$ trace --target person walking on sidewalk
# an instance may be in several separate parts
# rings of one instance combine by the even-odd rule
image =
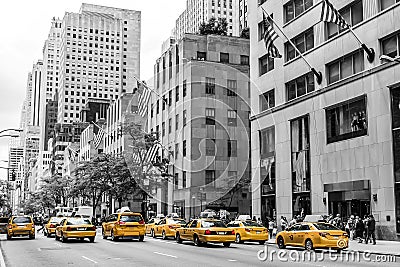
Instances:
[[[374,245],[376,245],[375,229],[375,225],[376,223],[373,215],[371,214],[369,217],[367,225],[368,228],[367,233],[367,237],[365,241],[365,242],[367,245],[371,237],[373,244]]]
[[[281,216],[280,222],[282,231],[285,231],[286,227],[287,229],[288,223],[286,219],[284,216]]]
[[[364,224],[360,217],[358,216],[356,216],[355,228],[355,232],[356,238],[357,238],[359,243],[362,243],[362,240],[364,232]]]

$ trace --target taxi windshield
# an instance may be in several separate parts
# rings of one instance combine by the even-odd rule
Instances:
[[[16,217],[13,219],[13,223],[31,223],[31,218],[27,217]]]
[[[340,230],[340,229],[330,224],[320,223],[314,223],[314,226],[319,230]]]
[[[120,220],[120,221],[125,222],[140,222],[142,219],[142,217],[138,215],[121,215]]]
[[[202,221],[201,223],[201,227],[204,228],[217,227],[221,227],[226,228],[227,226],[221,221]]]
[[[89,219],[77,218],[70,218],[69,220],[68,218],[67,225],[76,225],[87,224],[91,224],[91,223]]]
[[[244,226],[251,227],[262,227],[259,223],[252,221],[244,221],[243,224]]]

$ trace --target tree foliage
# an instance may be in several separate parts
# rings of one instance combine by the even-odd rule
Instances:
[[[227,36],[227,26],[228,26],[226,18],[220,18],[216,19],[215,17],[211,17],[208,22],[205,22],[201,23],[199,30],[199,34],[203,35],[207,35],[211,34]]]
[[[250,39],[250,31],[249,27],[245,27],[247,28],[243,28],[240,34],[240,37],[243,38]]]

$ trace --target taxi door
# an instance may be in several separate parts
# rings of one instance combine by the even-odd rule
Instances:
[[[163,227],[166,223],[166,219],[164,219],[160,220],[155,226],[154,228],[155,235],[161,235]]]
[[[116,222],[117,222],[118,218],[118,214],[111,214],[109,217],[109,219],[107,223],[107,232],[110,236],[111,234],[111,232],[114,227]]]
[[[187,239],[185,240],[191,239],[190,232],[192,224],[197,225],[197,220],[192,220],[194,221],[189,222],[182,230],[180,234],[182,239]]]
[[[295,245],[296,243],[295,244],[297,237],[297,231],[300,230],[300,225],[294,225],[290,227],[285,231],[287,231],[286,235],[285,242],[287,245]]]
[[[300,230],[297,233],[296,244],[300,246],[303,246],[305,241],[307,238],[311,238],[310,232],[310,228],[308,224],[303,224],[300,226]]]
[[[193,237],[196,232],[199,227],[200,222],[199,222],[196,220],[194,220],[192,224],[191,224],[189,229],[188,227],[188,235],[189,239],[193,241]]]
[[[297,225],[295,225],[293,236],[293,245],[300,246],[302,246],[305,239],[305,232],[303,226],[303,225],[299,224]],[[304,226],[308,226],[306,225],[305,225]]]

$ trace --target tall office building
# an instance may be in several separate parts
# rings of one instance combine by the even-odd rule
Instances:
[[[167,193],[162,187],[151,193],[157,201],[152,203],[151,209],[159,213],[176,212],[182,217],[188,218],[197,215],[205,208],[224,209],[245,214],[249,214],[250,196],[246,182],[232,195],[228,192],[234,188],[238,180],[249,181],[250,173],[249,154],[243,151],[249,151],[249,76],[249,40],[236,37],[209,35],[186,34],[160,56],[155,65],[154,86],[148,117],[148,131],[158,132],[163,147],[161,157],[169,159],[171,164],[168,168],[168,173],[173,177],[167,187]]]
[[[248,0],[239,0],[239,33],[241,33],[243,29],[247,28],[249,27],[248,22]]]
[[[393,0],[364,0],[330,1],[352,27],[355,33],[365,45],[375,51],[375,57],[370,57],[361,47],[357,40],[348,29],[339,28],[336,24],[320,21],[323,1],[269,1],[249,1],[251,48],[251,66],[250,71],[252,79],[251,97],[252,115],[252,172],[253,180],[252,209],[255,216],[281,218],[309,214],[339,214],[345,219],[352,215],[362,216],[373,213],[377,222],[377,234],[379,238],[398,240],[400,231],[400,155],[399,114],[400,88],[399,39],[400,25],[395,23],[400,15],[400,4]],[[280,38],[273,42],[282,55],[281,59],[269,59],[263,40],[262,7],[276,20],[275,30],[279,26],[292,41],[316,70],[322,72],[322,80],[320,84],[293,46],[276,30]]]
[[[88,98],[115,99],[123,93],[132,91],[136,83],[133,76],[138,77],[140,72],[140,35],[141,13],[137,11],[87,4],[82,5],[79,13],[66,13],[62,21],[60,56],[60,68],[58,92],[58,123],[70,123],[79,120],[79,114]]]
[[[40,107],[41,100],[43,88],[44,70],[43,62],[42,60],[38,60],[36,64],[33,65],[33,68],[31,73],[32,77],[31,98],[31,112],[29,122],[30,120],[30,125],[35,126],[39,126],[40,119],[41,115],[40,112],[42,111]]]
[[[239,0],[187,0],[187,5],[185,11],[180,15],[176,21],[175,29],[173,31],[175,39],[181,39],[185,33],[198,33],[201,23],[206,22],[212,17],[219,18],[226,18],[228,25],[228,29],[227,34],[233,36],[239,36]]]
[[[18,164],[20,160],[23,156],[23,148],[20,137],[12,137],[10,140],[9,146],[8,171],[8,181],[12,181],[13,179],[13,173],[15,174],[15,178],[16,180],[22,178],[17,175]]]

